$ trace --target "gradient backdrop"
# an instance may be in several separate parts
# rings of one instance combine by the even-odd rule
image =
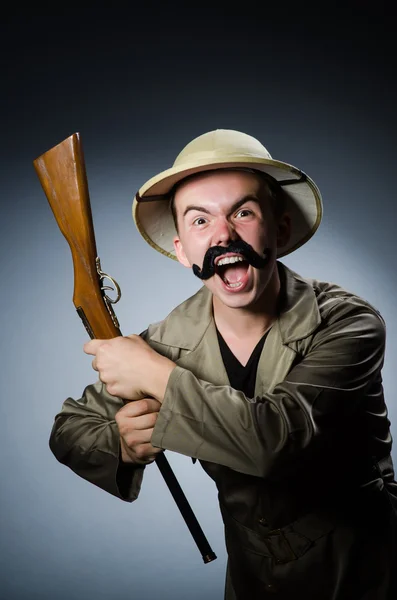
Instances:
[[[205,566],[155,466],[148,467],[141,495],[134,505],[123,503],[81,479],[56,461],[47,445],[53,420],[66,396],[79,397],[85,386],[97,379],[82,348],[88,336],[72,305],[73,277],[70,251],[56,224],[32,166],[33,159],[76,131],[81,133],[86,160],[98,250],[103,269],[119,281],[123,295],[116,309],[124,333],[139,333],[149,323],[163,318],[174,306],[196,291],[200,284],[188,270],[152,250],[135,231],[131,215],[132,197],[139,186],[155,173],[169,167],[183,146],[196,136],[216,128],[234,128],[258,137],[275,158],[294,164],[312,176],[322,190],[325,216],[316,237],[283,262],[303,275],[334,281],[368,299],[381,311],[387,323],[388,341],[384,381],[392,429],[396,433],[397,407],[394,376],[397,362],[396,275],[395,271],[396,97],[393,26],[387,3],[376,2],[376,10],[364,2],[322,5],[322,16],[283,2],[279,11],[262,3],[220,10],[194,6],[196,13],[159,11],[154,4],[130,15],[82,14],[69,9],[63,16],[7,17],[1,23],[1,273],[2,277],[1,328],[0,464],[1,468],[0,597],[5,600],[101,600],[119,598],[146,600],[222,599],[226,558],[215,488],[198,465],[171,452],[167,455],[219,560]]]

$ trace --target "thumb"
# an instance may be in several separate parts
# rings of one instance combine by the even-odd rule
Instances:
[[[97,352],[99,348],[102,344],[106,342],[106,340],[96,339],[94,339],[87,342],[84,344],[83,349],[86,354],[92,355],[96,355]]]

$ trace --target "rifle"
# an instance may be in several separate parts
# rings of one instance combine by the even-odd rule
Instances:
[[[101,270],[101,265],[96,246],[84,156],[79,132],[75,133],[34,160],[33,164],[43,189],[59,227],[70,247],[74,268],[74,286],[73,303],[91,339],[95,338],[108,339],[121,335],[120,326],[112,306],[121,296],[120,288],[115,280]],[[160,452],[155,461],[187,525],[202,556],[204,563],[208,563],[217,558],[210,546],[164,454]],[[108,279],[116,287],[117,297],[113,300],[104,292],[112,287],[102,285],[104,279]]]

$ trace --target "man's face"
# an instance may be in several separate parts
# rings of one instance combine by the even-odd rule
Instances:
[[[178,260],[187,267],[191,267],[195,264],[202,268],[204,258],[208,249],[215,246],[228,247],[232,242],[245,241],[263,258],[265,249],[270,249],[270,258],[265,267],[259,270],[240,258],[245,258],[235,252],[217,257],[215,261],[215,274],[203,282],[218,300],[226,306],[240,308],[254,306],[265,290],[275,269],[277,245],[285,243],[289,235],[289,222],[287,217],[276,223],[267,189],[261,178],[253,173],[238,171],[216,171],[199,175],[180,184],[175,194],[174,204],[178,222],[178,235],[173,239]],[[223,265],[217,264],[233,257],[233,261]]]

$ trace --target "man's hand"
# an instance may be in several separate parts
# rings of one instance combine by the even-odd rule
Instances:
[[[154,448],[150,442],[153,430],[161,404],[157,401],[151,398],[145,398],[127,404],[120,409],[115,415],[115,419],[119,429],[122,461],[126,463],[141,464],[148,464],[154,461],[158,453],[162,451],[160,448]]]
[[[147,397],[152,397],[162,403],[169,377],[176,364],[154,350],[138,335],[132,335],[127,337],[117,337],[106,340],[94,339],[84,344],[84,351],[95,357],[92,363],[93,369],[99,372],[99,378],[105,385],[108,393],[126,400],[135,400]]]

